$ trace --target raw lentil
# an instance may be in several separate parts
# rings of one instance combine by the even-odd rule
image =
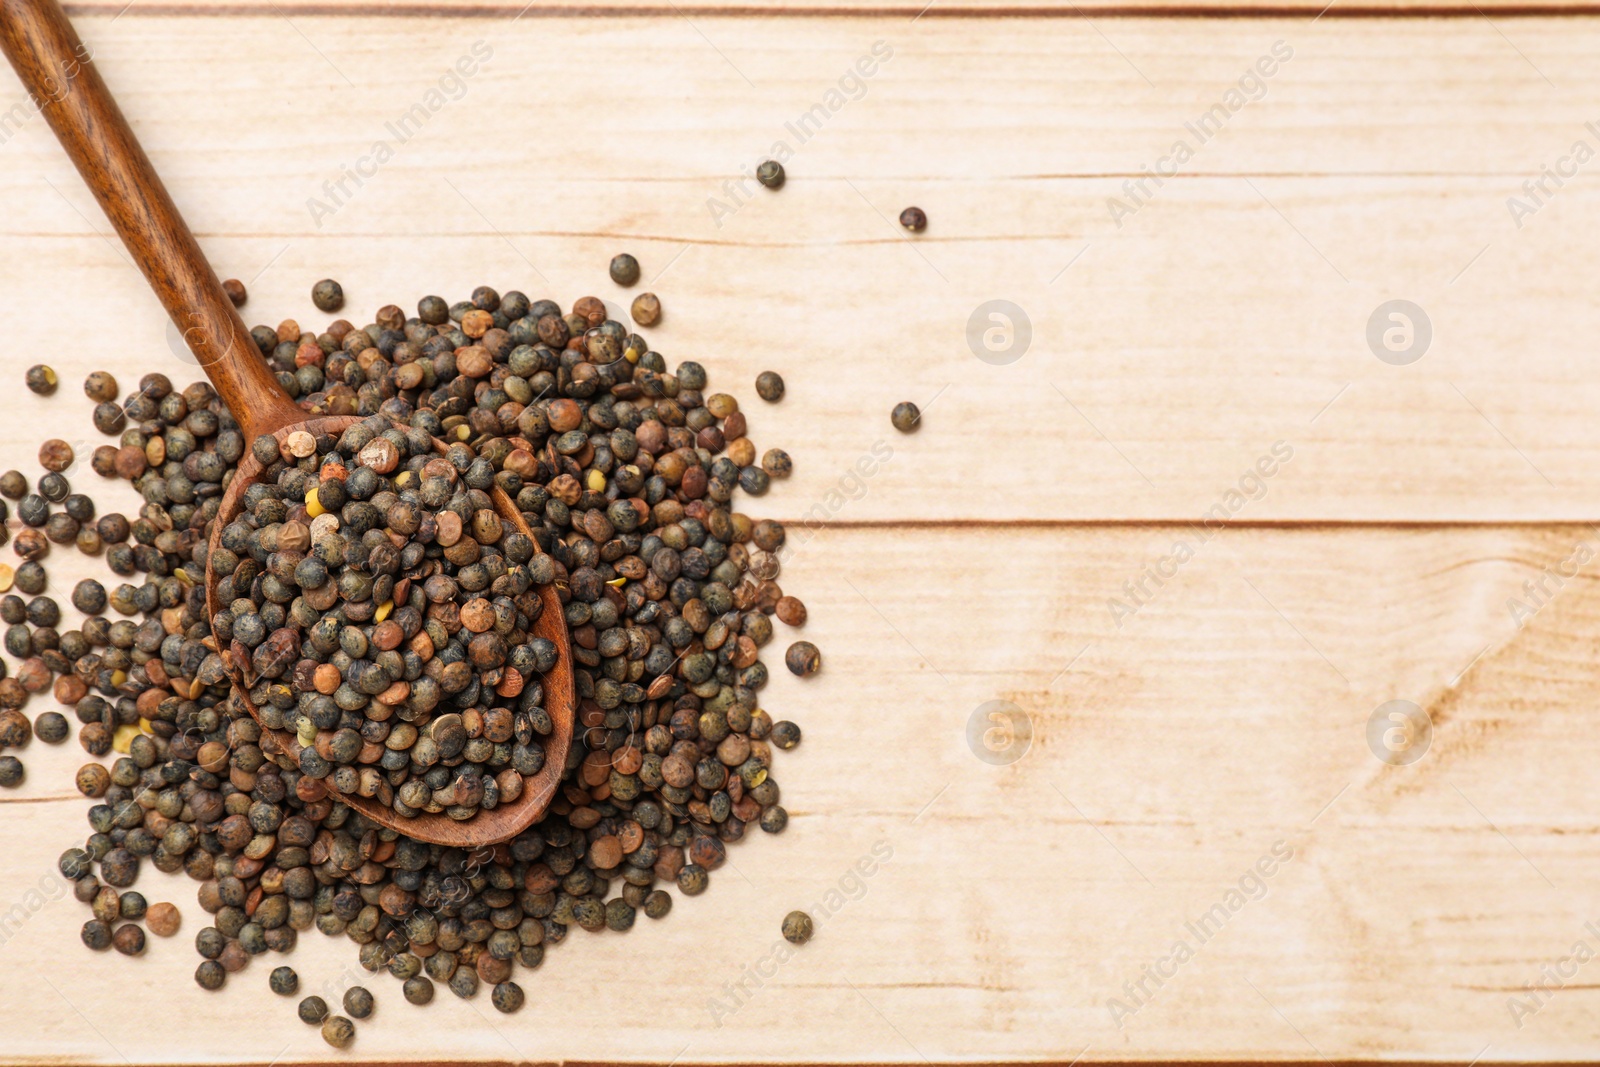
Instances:
[[[326,312],[335,312],[342,308],[344,301],[344,295],[341,284],[332,279],[324,279],[314,284],[311,295],[314,305],[320,310]]]
[[[29,505],[14,588],[41,596],[50,531],[81,547],[91,532],[116,578],[80,629],[57,633],[60,612],[18,596],[0,597],[9,650],[28,663],[0,682],[0,709],[49,689],[78,716],[84,749],[121,758],[79,771],[78,788],[92,798],[88,840],[60,860],[82,901],[117,893],[118,920],[143,863],[192,875],[209,925],[196,936],[197,984],[215,990],[259,952],[286,951],[310,927],[357,941],[362,964],[405,981],[408,1000],[430,981],[470,998],[485,981],[505,1000],[516,965],[534,969],[569,930],[620,931],[671,911],[670,884],[697,895],[751,822],[775,833],[787,822],[770,769],[772,719],[756,705],[768,673],[759,652],[771,639],[783,526],[735,512],[734,493],[764,489],[768,478],[735,398],[709,391],[704,367],[667,361],[591,296],[570,308],[482,287],[457,306],[426,296],[413,319],[388,306],[365,328],[342,321],[315,335],[290,322],[251,331],[268,365],[309,413],[365,415],[351,438],[248,442],[205,382],[178,391],[163,375],[146,375],[125,402],[100,401],[94,424],[119,436],[95,455],[93,469],[129,480],[142,499],[136,515],[100,515],[56,473]],[[513,638],[532,621],[516,601],[549,581],[562,590],[582,716],[559,802],[537,826],[480,858],[376,828],[329,793],[340,782],[430,801],[476,774],[486,798],[518,789],[547,726],[540,683],[554,652]],[[258,708],[315,730],[308,748],[328,765],[280,765],[230,690],[215,644],[245,648],[249,662],[284,629],[289,664],[250,683]],[[234,587],[218,620],[207,614],[201,580],[223,487],[249,451],[268,469],[213,562]],[[461,663],[478,695],[449,694],[427,713],[379,717],[374,668],[412,684]],[[518,503],[539,549],[522,561],[476,506],[496,482]],[[177,908],[156,903],[143,916],[152,933],[176,932]],[[20,502],[30,487],[22,474],[0,476],[0,493]],[[411,582],[405,596],[374,597],[384,579]],[[307,612],[306,596],[332,588],[334,604]],[[447,458],[418,447],[423,436],[451,442]],[[380,535],[401,555],[423,546],[392,570]],[[334,533],[346,552],[316,551]],[[431,542],[422,534],[423,512],[436,517]]]
[[[806,677],[815,674],[821,665],[820,652],[813,643],[806,641],[799,641],[791,644],[785,655],[785,664],[792,673],[800,677]]]
[[[163,938],[175,935],[181,924],[181,913],[175,905],[165,902],[159,902],[150,906],[146,915],[146,923],[151,933]]]
[[[298,992],[300,984],[298,975],[291,967],[281,966],[274,969],[269,976],[269,986],[274,993],[284,996],[291,996]]]
[[[128,924],[120,927],[116,930],[112,938],[113,946],[119,953],[129,956],[138,956],[144,952],[146,941],[143,929],[133,924]]]
[[[24,765],[14,756],[0,756],[0,787],[9,788],[14,788],[22,784],[25,776]]]
[[[757,376],[755,385],[758,396],[762,399],[769,402],[776,402],[782,399],[786,390],[785,382],[778,373],[771,371],[764,371]]]
[[[785,170],[781,163],[774,160],[765,160],[757,167],[756,176],[759,183],[770,190],[778,190],[784,185],[786,178]]]
[[[241,307],[247,302],[248,294],[245,284],[237,279],[227,279],[222,282],[223,288],[231,303],[236,307]]]
[[[807,943],[813,935],[814,927],[812,918],[805,912],[797,910],[787,914],[782,923],[782,934],[785,939],[793,944],[799,945]]]
[[[621,287],[630,287],[638,282],[641,273],[639,264],[635,257],[627,253],[620,253],[611,260],[609,271],[611,279]]]
[[[93,371],[86,379],[84,385],[84,392],[88,398],[98,403],[115,401],[119,393],[118,383],[113,375],[104,371]]]
[[[659,299],[655,294],[646,292],[639,295],[632,303],[630,310],[631,316],[638,325],[646,327],[651,327],[659,321],[661,314],[661,307]]]
[[[374,998],[368,990],[360,986],[353,986],[344,993],[343,1000],[343,1007],[349,1016],[356,1019],[366,1019],[372,1015],[374,1008]]]
[[[64,440],[52,439],[44,442],[39,451],[39,462],[47,471],[56,472],[64,471],[72,464],[75,457],[73,447]]]
[[[927,221],[926,215],[920,208],[912,206],[905,209],[899,214],[899,222],[902,227],[913,233],[919,233],[926,229]]]
[[[492,991],[491,998],[493,1006],[500,1012],[509,1014],[519,1011],[525,1002],[525,994],[517,982],[505,981],[495,985]]]
[[[322,1024],[321,1035],[328,1044],[336,1048],[342,1049],[346,1048],[353,1042],[355,1035],[355,1027],[351,1020],[342,1016],[331,1016]]]
[[[70,733],[70,725],[64,716],[57,712],[47,711],[38,715],[33,724],[33,732],[40,740],[50,744],[58,744],[64,742]]]
[[[324,999],[313,995],[302,999],[298,1006],[297,1012],[300,1020],[310,1025],[318,1025],[329,1016],[329,1009]]]
[[[917,405],[911,402],[902,402],[895,405],[891,415],[891,422],[895,429],[903,433],[908,433],[912,432],[920,427],[920,410]]]
[[[38,364],[28,368],[25,374],[25,382],[29,390],[38,395],[45,396],[53,394],[57,387],[58,379],[54,369],[46,365]]]

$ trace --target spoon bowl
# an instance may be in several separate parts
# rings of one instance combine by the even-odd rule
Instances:
[[[247,445],[267,433],[281,441],[295,430],[338,434],[362,416],[312,416],[294,403],[260,355],[257,346],[105,84],[57,0],[0,0],[0,48],[5,54],[242,431]],[[328,789],[371,821],[423,841],[467,848],[504,842],[540,818],[554,797],[564,770],[574,726],[572,657],[557,589],[547,585],[539,591],[544,608],[533,629],[557,647],[557,665],[544,676],[545,706],[554,727],[544,740],[546,760],[539,774],[526,778],[518,799],[459,821],[442,812],[405,817],[375,799],[338,793],[325,778]],[[238,514],[245,490],[264,470],[248,449],[224,495],[212,532],[211,547],[216,549],[222,528]],[[292,732],[263,728],[263,750],[282,764],[296,768],[300,746]],[[501,520],[532,539],[532,534],[514,503],[498,485],[490,493]],[[242,703],[259,723],[259,710],[251,705],[238,667],[227,650],[218,649]],[[208,562],[206,578],[207,612],[215,616],[217,578]]]

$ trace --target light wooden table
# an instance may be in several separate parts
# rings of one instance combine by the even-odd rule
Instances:
[[[826,669],[804,684],[778,670],[765,706],[804,725],[807,742],[781,762],[791,828],[737,847],[710,892],[624,938],[575,935],[526,984],[530,1008],[511,1019],[446,995],[421,1012],[376,978],[380,1007],[347,1059],[584,1062],[1575,1060],[1600,1053],[1600,962],[1563,962],[1599,949],[1595,702],[1600,690],[1600,401],[1596,163],[1565,165],[1575,141],[1600,149],[1600,23],[1577,5],[1471,5],[1452,18],[1353,18],[1301,2],[1239,8],[1231,18],[1132,18],[1130,6],[946,8],[760,12],[696,2],[576,17],[574,8],[504,4],[207,3],[95,2],[76,9],[82,33],[220,272],[249,282],[248,320],[316,323],[311,282],[341,278],[354,316],[485,282],[567,302],[588,292],[627,305],[604,271],[615,251],[634,251],[667,312],[652,341],[745,399],[758,444],[787,447],[797,473],[747,510],[792,522],[783,587],[805,599]],[[78,946],[83,912],[52,878],[55,856],[86,832],[69,777],[83,753],[34,743],[27,782],[0,807],[0,1062],[59,1063],[325,1062],[331,1053],[266,986],[264,959],[213,996],[192,984],[193,884],[148,872],[139,889],[185,907],[185,930],[135,962]],[[41,120],[5,121],[21,91],[0,73],[0,298],[8,363],[0,465],[28,468],[41,437],[98,444],[77,384],[90,369],[197,376]],[[1431,717],[1431,748],[1414,764],[1382,763],[1369,745],[1369,720],[1396,699]],[[351,945],[310,934],[292,959],[309,990],[336,993],[359,975]],[[1394,299],[1422,309],[1432,340],[1397,352],[1368,344],[1369,320]],[[1005,701],[1032,742],[1018,760],[999,729],[968,743],[974,713]],[[780,917],[798,906],[819,916],[816,941],[774,967]],[[780,139],[794,148],[781,194],[740,182]],[[42,359],[60,370],[64,388],[48,402],[21,391],[22,367]],[[1161,186],[1128,187],[1182,140],[1193,152]],[[991,335],[982,304],[1020,308],[1032,332]],[[50,559],[56,596],[95,567],[60,551]],[[1228,91],[1276,47],[1282,60],[1230,111]],[[902,398],[924,405],[922,432],[896,435],[887,413]],[[781,405],[754,399],[753,376],[772,367],[788,379]],[[1533,202],[1521,187],[1548,166],[1572,173]],[[914,202],[931,224],[911,240],[891,220]],[[420,104],[426,117],[403,143],[389,127]],[[864,79],[846,76],[875,47],[893,54]],[[1192,525],[1219,505],[1228,522],[1202,534]],[[132,509],[126,486],[94,489]],[[1186,125],[1213,113],[1204,144]]]

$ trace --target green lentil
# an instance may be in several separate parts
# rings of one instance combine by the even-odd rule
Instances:
[[[639,264],[635,257],[627,253],[620,253],[611,260],[609,271],[611,279],[618,285],[624,287],[630,287],[638,282],[641,273]]]
[[[786,180],[786,173],[782,164],[774,160],[765,160],[756,168],[756,176],[759,183],[768,189],[777,190],[783,186]]]
[[[281,966],[274,969],[269,976],[269,986],[274,993],[283,996],[291,996],[298,992],[300,986],[299,977],[292,967]]]
[[[812,918],[805,912],[797,910],[787,914],[782,923],[782,932],[784,939],[793,944],[800,945],[808,942],[813,935],[814,927]]]

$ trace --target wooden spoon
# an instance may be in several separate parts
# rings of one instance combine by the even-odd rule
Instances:
[[[363,416],[310,417],[287,394],[259,354],[259,350],[56,0],[0,0],[0,46],[33,98],[243,432],[248,451],[223,498],[210,545],[215,551],[223,527],[239,514],[244,489],[259,477],[263,467],[248,450],[248,442],[266,433],[281,440],[294,430],[337,435]],[[506,841],[542,816],[559,786],[572,737],[574,706],[571,658],[562,606],[553,586],[540,591],[544,608],[533,629],[558,647],[557,666],[543,678],[546,707],[555,729],[544,741],[547,761],[515,800],[459,822],[440,812],[405,818],[374,799],[342,794],[339,798],[372,821],[424,841],[469,848]],[[293,763],[301,749],[293,732],[263,729],[262,750]],[[497,484],[490,493],[498,513],[511,527],[532,539],[531,531],[508,495]],[[222,654],[243,705],[259,720],[228,652]],[[215,615],[217,578],[208,565],[206,576],[207,610]]]

